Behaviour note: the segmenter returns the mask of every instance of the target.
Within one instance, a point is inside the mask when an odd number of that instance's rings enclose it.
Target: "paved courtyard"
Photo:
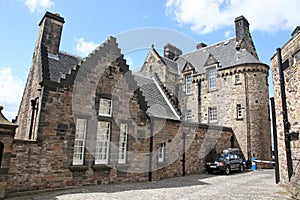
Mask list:
[[[39,194],[21,197],[7,198],[11,200],[17,199],[20,200],[69,200],[69,199],[76,200],[99,200],[121,200],[125,199],[132,200],[160,200],[177,199],[188,200],[193,199],[197,200],[202,199],[208,200],[213,199],[263,199],[277,200],[289,199],[285,192],[285,189],[274,183],[274,170],[259,170],[240,173],[234,173],[228,176],[220,174],[211,175],[205,174],[189,175],[191,176],[171,178],[158,181],[120,184],[101,185],[95,186],[89,186],[76,189],[66,190]]]

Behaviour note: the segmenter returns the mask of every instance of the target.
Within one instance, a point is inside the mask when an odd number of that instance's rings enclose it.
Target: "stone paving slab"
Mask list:
[[[43,193],[21,197],[7,198],[10,200],[68,200],[70,199],[75,200],[93,200],[97,199],[102,200],[133,200],[151,200],[174,199],[186,200],[195,199],[199,200],[203,199],[207,200],[218,199],[232,199],[236,200],[241,199],[265,199],[280,200],[289,199],[284,188],[275,184],[274,174],[274,170],[259,170],[255,171],[250,171],[242,173],[234,173],[228,176],[220,174],[209,175],[207,174],[198,174],[181,177],[172,178],[151,182],[143,182],[90,186],[74,189]]]

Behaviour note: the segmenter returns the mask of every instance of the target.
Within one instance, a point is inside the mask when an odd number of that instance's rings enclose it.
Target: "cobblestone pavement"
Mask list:
[[[172,199],[188,200],[193,199],[197,200],[202,199],[208,200],[217,199],[268,199],[277,200],[289,199],[285,192],[285,189],[275,184],[274,177],[274,170],[258,170],[241,173],[234,173],[228,176],[220,174],[209,175],[207,174],[200,174],[166,179],[158,181],[120,184],[116,184],[92,186],[88,186],[80,188],[53,192],[44,193],[23,197],[7,198],[10,200],[30,200],[70,200],[68,199],[77,200],[99,200],[121,200],[125,199],[132,200],[165,200]]]

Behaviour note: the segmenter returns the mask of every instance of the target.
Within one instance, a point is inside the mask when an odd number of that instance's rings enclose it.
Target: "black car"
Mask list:
[[[244,171],[246,162],[245,161],[243,158],[242,153],[241,154],[233,151],[228,150],[224,150],[222,154],[218,157],[214,159],[214,161],[206,163],[206,168],[208,172],[208,173],[212,173],[215,171],[219,171],[223,172],[228,175],[232,172],[230,171],[238,171],[242,172]]]

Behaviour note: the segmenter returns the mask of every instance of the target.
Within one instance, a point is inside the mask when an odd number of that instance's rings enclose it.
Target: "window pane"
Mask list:
[[[191,75],[187,75],[186,78],[186,94],[191,94],[192,92],[192,76]]]
[[[127,124],[120,124],[120,129],[119,146],[119,151],[118,162],[121,163],[125,163],[126,161],[126,157],[127,141]]]
[[[106,164],[108,163],[108,159],[110,139],[110,122],[105,122],[102,121],[98,122],[97,136],[96,143],[95,162],[95,164]]]
[[[76,122],[76,129],[74,145],[73,161],[73,165],[82,165],[83,163],[84,148],[85,144],[86,126],[86,119],[77,119]]]
[[[209,108],[209,118],[210,122],[216,122],[217,120],[217,108],[216,107],[213,107]]]
[[[111,116],[112,102],[112,101],[108,99],[104,99],[100,98],[99,111],[99,115],[110,116]]]
[[[210,69],[209,70],[209,89],[217,88],[216,87],[216,69],[214,68]]]

